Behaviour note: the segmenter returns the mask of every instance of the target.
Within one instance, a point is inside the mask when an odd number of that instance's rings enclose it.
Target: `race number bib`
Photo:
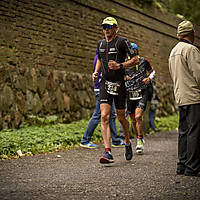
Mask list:
[[[141,90],[137,90],[133,91],[129,91],[129,99],[132,100],[138,100],[142,98],[142,94]]]
[[[120,88],[120,84],[115,82],[115,83],[107,81],[105,83],[105,88],[108,93],[112,95],[118,95],[119,89]]]

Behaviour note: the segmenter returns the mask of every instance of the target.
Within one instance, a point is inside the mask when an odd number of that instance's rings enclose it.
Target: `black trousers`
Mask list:
[[[178,155],[179,161],[177,165],[177,170],[185,170],[185,173],[198,173],[200,170],[200,102],[199,104],[195,104],[182,106],[179,107],[179,128],[178,149]]]

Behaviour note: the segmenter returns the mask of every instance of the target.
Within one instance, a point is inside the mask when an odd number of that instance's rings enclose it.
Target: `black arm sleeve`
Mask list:
[[[124,38],[124,40],[123,45],[125,50],[130,57],[131,58],[135,56],[136,56],[136,54],[131,45],[128,39]]]

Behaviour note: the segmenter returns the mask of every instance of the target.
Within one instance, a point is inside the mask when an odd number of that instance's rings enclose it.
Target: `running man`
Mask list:
[[[134,43],[131,43],[132,48],[133,48],[137,55],[139,59],[139,64],[133,67],[125,69],[126,78],[127,96],[127,109],[132,122],[132,125],[133,129],[137,136],[136,147],[136,153],[141,154],[143,153],[144,147],[144,142],[143,137],[144,133],[143,128],[143,112],[145,111],[149,93],[148,91],[148,87],[152,87],[151,82],[152,79],[154,78],[155,72],[151,66],[150,62],[145,58],[139,56],[138,46]]]
[[[100,87],[101,71],[100,71],[97,79],[94,83],[94,91],[96,99],[96,107],[91,118],[90,119],[87,127],[84,134],[83,138],[82,138],[80,146],[86,148],[96,148],[99,146],[97,145],[92,143],[91,140],[91,139],[96,128],[100,122],[101,121],[100,102],[99,95],[100,97]],[[109,122],[111,134],[112,142],[112,146],[115,147],[124,147],[125,144],[123,140],[117,135],[116,121],[116,114],[114,104],[113,102],[111,109],[110,118]],[[96,53],[93,64],[93,71],[95,71],[96,64],[98,56],[98,52],[96,49]]]
[[[99,53],[95,71],[92,76],[94,81],[96,80],[100,71],[102,66],[102,78],[100,88],[100,98],[101,120],[101,131],[105,147],[105,151],[103,155],[100,159],[100,163],[110,163],[115,162],[111,153],[111,148],[110,131],[109,124],[110,112],[113,100],[115,104],[117,116],[119,121],[122,125],[125,135],[125,154],[126,160],[131,160],[133,155],[132,150],[129,134],[129,125],[128,121],[125,117],[125,105],[126,91],[124,77],[125,72],[124,68],[136,65],[139,63],[139,60],[127,39],[116,35],[119,30],[117,20],[111,17],[108,17],[103,20],[102,26],[105,38],[99,41],[97,47]],[[125,61],[128,53],[131,59],[126,62]]]

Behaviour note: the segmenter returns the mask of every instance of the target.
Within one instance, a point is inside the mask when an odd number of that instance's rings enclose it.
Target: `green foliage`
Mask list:
[[[20,148],[24,155],[33,155],[41,153],[53,151],[71,147],[80,144],[83,135],[88,123],[85,119],[80,121],[69,124],[60,124],[41,126],[32,126],[23,128],[16,130],[7,129],[0,132],[0,159],[6,159],[9,157],[18,157],[16,153]],[[93,141],[98,142],[102,140],[100,132],[100,126],[98,126],[93,136]]]
[[[178,119],[179,121],[178,115],[172,115],[172,116],[157,118],[159,117],[156,117],[155,122],[156,127],[160,129],[162,131],[173,131],[178,129]]]
[[[58,123],[58,117],[55,115],[47,116],[44,118],[39,117],[34,115],[28,115],[27,120],[26,118],[26,123],[25,123],[22,125],[23,127],[27,125],[29,126],[32,125],[45,125]]]
[[[154,6],[162,10],[166,10],[173,13],[183,17],[181,18],[189,20],[195,24],[200,25],[200,1],[198,0],[157,0],[128,0],[126,1],[133,2],[137,5],[137,6],[141,8],[149,6]]]
[[[5,129],[0,132],[0,159],[17,158],[18,156],[16,152],[20,149],[24,155],[32,155],[64,149],[72,147],[79,145],[85,131],[87,127],[89,120],[81,120],[81,121],[70,123],[72,124],[54,124],[38,126],[32,126],[26,127],[19,129]],[[157,127],[162,131],[169,131],[177,129],[178,125],[178,115],[171,116],[162,118],[156,118],[155,122]],[[102,138],[100,128],[100,124],[96,129],[93,136],[92,140],[96,143],[101,142]],[[119,124],[117,120],[117,128]]]
[[[198,25],[200,25],[200,1],[198,0],[189,0],[191,1],[185,0],[170,0],[170,8],[171,12],[182,15],[188,20],[189,20]]]

